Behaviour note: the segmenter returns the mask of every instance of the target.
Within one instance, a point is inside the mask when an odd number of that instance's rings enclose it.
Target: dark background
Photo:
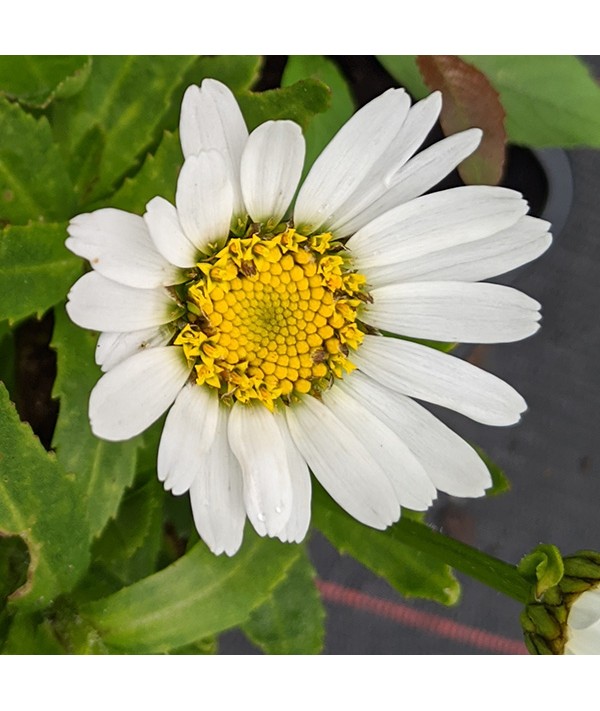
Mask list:
[[[556,225],[554,242],[548,252],[531,265],[494,281],[513,285],[541,302],[543,309],[543,326],[535,336],[518,343],[464,348],[460,354],[509,382],[526,398],[529,408],[518,425],[505,428],[487,427],[441,409],[435,412],[465,438],[481,446],[504,470],[512,484],[511,491],[490,499],[456,499],[442,494],[428,514],[428,521],[444,532],[514,564],[540,542],[556,544],[564,555],[585,548],[600,549],[600,226],[600,154],[592,150],[571,150],[541,154],[541,161],[550,165],[545,179],[537,157],[514,151],[505,184],[523,191],[532,204],[531,214],[551,216]],[[339,554],[316,533],[311,542],[312,558],[320,578],[341,588],[323,587],[327,616],[326,654],[457,654],[514,653],[520,651],[519,604],[459,574],[464,589],[459,605],[448,608],[426,601],[404,600],[395,590],[350,558]],[[348,78],[360,106],[397,83],[370,57],[340,57],[336,59]],[[230,632],[222,637],[221,654],[258,653],[239,632]],[[268,60],[262,89],[277,81],[285,58],[273,57]],[[600,57],[584,57],[597,78],[600,74]]]

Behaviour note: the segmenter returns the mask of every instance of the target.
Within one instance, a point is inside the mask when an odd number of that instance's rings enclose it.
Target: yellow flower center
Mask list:
[[[278,397],[289,403],[296,395],[315,394],[329,387],[334,377],[340,378],[355,367],[348,358],[350,350],[358,347],[365,336],[357,324],[357,311],[361,303],[369,299],[363,276],[351,270],[350,261],[341,244],[328,233],[306,237],[287,227],[281,234],[230,239],[223,249],[199,264],[196,278],[186,286],[187,318],[174,341],[174,345],[181,345],[189,362],[193,364],[196,382],[217,388],[222,398],[244,402],[259,400],[272,410]]]

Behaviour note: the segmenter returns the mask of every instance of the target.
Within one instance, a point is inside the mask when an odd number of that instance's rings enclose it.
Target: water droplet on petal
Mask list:
[[[258,513],[257,517],[260,522],[264,522],[266,519],[266,518],[265,514],[261,512],[262,513]]]
[[[277,505],[279,506],[276,506],[275,511],[278,515],[279,514],[281,513],[283,509],[281,505]]]

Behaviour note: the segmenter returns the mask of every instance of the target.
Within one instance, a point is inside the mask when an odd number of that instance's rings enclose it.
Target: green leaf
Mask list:
[[[416,62],[416,55],[379,55],[376,57],[392,77],[402,86],[407,89],[415,100],[423,98],[430,93],[422,77]]]
[[[173,106],[179,105],[184,89],[184,77],[195,61],[193,57],[181,56],[100,56],[93,58],[92,72],[83,90],[71,99],[54,105],[53,120],[56,135],[66,154],[79,164],[85,151],[85,139],[91,127],[96,126],[104,135],[104,148],[96,170],[96,181],[89,199],[96,199],[109,192],[128,174],[135,170],[144,156],[159,140],[167,117],[173,113]]]
[[[90,75],[91,59],[86,56],[36,56],[14,55],[0,58],[0,94],[34,108],[45,108],[55,99],[67,98],[80,91]]]
[[[94,537],[103,529],[108,519],[115,514],[124,491],[132,482],[135,474],[136,451],[142,440],[136,439],[125,442],[108,442],[95,437],[91,432],[87,413],[89,396],[101,373],[94,361],[94,355],[97,336],[74,325],[61,308],[56,310],[54,332],[51,345],[57,352],[57,376],[52,395],[60,400],[59,415],[53,439],[53,447],[61,464],[73,477],[79,500],[78,505],[89,521],[89,537]]]
[[[289,570],[285,579],[275,589],[268,601],[252,612],[250,618],[241,628],[250,640],[268,654],[317,654],[321,652],[324,639],[324,611],[320,596],[314,582],[316,573],[307,556],[304,552]]]
[[[296,122],[305,130],[314,116],[325,111],[328,107],[330,102],[330,91],[327,86],[317,79],[308,79],[297,82],[291,86],[260,92],[240,92],[237,97],[249,130],[268,120],[288,119]]]
[[[0,319],[7,319],[11,323],[32,315],[41,316],[46,310],[64,299],[66,293],[82,271],[82,261],[66,249],[65,242],[67,234],[64,224],[32,223],[26,226],[9,226],[0,231]]]
[[[163,490],[155,476],[127,491],[124,496],[115,519],[109,521],[102,534],[92,547],[92,557],[95,563],[101,565],[122,582],[121,588],[153,573],[162,542]]]
[[[486,496],[494,496],[505,493],[511,489],[510,481],[502,469],[478,446],[472,445],[487,467],[492,479],[492,486],[486,490]]]
[[[12,618],[6,641],[2,649],[2,655],[22,655],[41,654],[46,655],[65,654],[66,652],[54,634],[51,624],[38,613],[18,611]]]
[[[313,500],[313,523],[341,553],[347,553],[388,582],[404,596],[426,598],[448,605],[456,603],[460,594],[460,587],[449,566],[403,542],[393,526],[384,531],[379,531],[362,525],[341,509],[315,481]]]
[[[140,170],[132,178],[126,178],[119,190],[106,201],[106,205],[126,210],[138,214],[143,214],[147,203],[155,196],[160,196],[174,203],[178,173],[183,161],[178,134],[166,132],[155,154],[148,154]]]
[[[282,580],[286,572],[300,555],[300,547],[261,538],[247,530],[245,543],[239,552],[232,558],[214,556],[203,543],[197,544],[181,558],[169,567],[108,597],[82,607],[81,612],[98,630],[103,640],[110,646],[123,652],[150,653],[166,652],[215,634],[245,621],[252,610],[265,601],[274,587]]]
[[[19,106],[0,98],[0,204],[0,223],[25,224],[31,220],[58,220],[68,218],[72,213],[74,202],[73,188],[58,148],[53,142],[52,133],[46,117],[36,119]]]
[[[315,116],[308,126],[305,132],[306,146],[306,155],[304,173],[306,174],[318,156],[341,127],[354,113],[355,105],[348,85],[343,75],[334,63],[322,56],[314,55],[295,55],[288,58],[282,79],[282,86],[289,86],[300,80],[308,78],[318,79],[326,84],[331,90],[331,104],[328,110]]]
[[[27,582],[10,597],[15,605],[30,608],[47,606],[55,596],[72,588],[89,561],[87,522],[83,514],[73,478],[61,468],[54,455],[45,451],[28,426],[20,421],[4,387],[0,382],[0,535],[17,535],[22,537],[28,545],[31,561]]]
[[[263,60],[261,56],[250,55],[208,56],[199,57],[195,60],[186,77],[187,82],[191,83],[200,84],[204,78],[213,78],[225,84],[235,93],[249,89],[259,78]]]
[[[498,92],[506,113],[506,128],[510,142],[537,147],[548,147],[559,146],[567,148],[583,146],[600,147],[600,88],[582,61],[572,56],[523,56],[515,55],[487,56],[479,55],[462,57],[486,75],[492,85]]]
[[[177,648],[170,651],[169,654],[174,655],[188,655],[192,654],[197,655],[210,655],[218,653],[218,641],[216,637],[210,637],[198,641],[192,644]]]
[[[493,89],[485,75],[458,57],[449,55],[437,55],[433,56],[419,55],[416,62],[430,90],[442,91],[443,101],[440,117],[440,123],[445,134],[452,135],[470,128],[477,127],[483,130],[483,137],[476,151],[458,166],[459,175],[466,184],[497,185],[501,181],[505,160],[506,133],[504,127],[505,113],[497,92]]]
[[[556,585],[562,578],[565,572],[563,560],[559,550],[556,546],[548,544],[540,544],[533,551],[522,558],[517,567],[520,574],[535,586],[535,594],[536,598],[540,599],[546,590]]]

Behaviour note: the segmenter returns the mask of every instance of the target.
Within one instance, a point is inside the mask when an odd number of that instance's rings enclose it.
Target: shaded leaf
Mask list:
[[[109,521],[102,534],[92,547],[92,559],[119,579],[123,585],[130,584],[153,573],[162,542],[163,491],[157,479],[153,477],[126,492],[115,518]]]
[[[324,636],[324,611],[320,596],[315,586],[315,570],[304,552],[290,568],[284,580],[276,587],[271,596],[265,603],[252,612],[248,621],[241,627],[250,640],[268,654],[317,654],[322,651]]]
[[[13,405],[9,400],[4,385],[0,383],[0,535],[20,535],[28,545],[31,562],[26,583],[11,595],[13,604],[29,608],[47,606],[55,596],[71,589],[89,562],[87,523],[82,511],[73,477],[65,473],[53,454],[46,452],[28,426],[20,421]]]
[[[0,98],[0,204],[0,223],[25,224],[31,220],[60,220],[71,216],[74,203],[74,195],[67,171],[58,148],[53,142],[52,132],[46,118],[42,116],[37,120],[17,105]]]
[[[232,558],[214,556],[203,543],[197,544],[181,558],[169,567],[108,597],[82,607],[81,612],[98,630],[103,640],[109,645],[124,652],[153,653],[169,651],[240,624],[248,618],[250,612],[266,600],[275,586],[280,583],[289,568],[300,555],[300,548],[261,538],[247,530],[245,543],[239,552]]]
[[[600,88],[583,62],[574,56],[501,55],[497,56],[474,55],[462,57],[484,73],[498,93],[506,112],[506,129],[510,142],[536,147],[549,147],[560,146],[565,148],[583,146],[600,147]]]
[[[47,655],[63,654],[67,652],[57,639],[49,622],[43,618],[41,614],[19,611],[12,617],[6,641],[1,649],[3,655],[21,655],[40,654]]]
[[[106,201],[106,205],[126,210],[138,214],[143,214],[147,203],[155,196],[160,196],[174,203],[177,178],[183,159],[178,134],[166,132],[155,154],[148,154],[140,170],[132,178],[126,178],[119,190]]]
[[[430,599],[448,605],[456,603],[460,594],[460,587],[449,566],[401,541],[395,534],[394,525],[382,532],[362,525],[341,509],[315,481],[313,501],[313,523],[341,553],[347,553],[388,582],[404,596]]]
[[[240,92],[237,97],[249,130],[268,120],[283,119],[288,119],[296,122],[305,130],[315,114],[322,113],[328,108],[330,100],[330,92],[327,86],[317,79],[308,79],[297,82],[291,86],[260,92]]]
[[[31,315],[41,316],[45,311],[63,299],[69,288],[81,273],[82,261],[65,248],[66,229],[64,224],[32,223],[26,226],[9,226],[0,231],[0,319],[6,319],[11,323]]]
[[[168,654],[175,655],[188,655],[192,654],[197,655],[210,655],[218,653],[218,641],[216,637],[209,637],[188,645],[171,650]]]
[[[78,150],[72,157],[69,167],[70,174],[78,204],[85,204],[89,201],[98,180],[98,168],[100,164],[106,141],[104,131],[100,126],[95,124],[83,135]]]
[[[282,78],[282,86],[289,86],[300,80],[308,78],[318,79],[327,85],[331,91],[331,103],[329,109],[322,113],[315,115],[305,131],[306,147],[306,156],[304,170],[305,175],[318,156],[341,127],[354,113],[355,105],[348,85],[342,73],[332,61],[322,56],[314,55],[295,55],[289,57]]]
[[[492,479],[492,486],[486,490],[486,496],[494,496],[505,493],[511,489],[510,481],[504,472],[481,448],[471,444],[487,467]]]
[[[98,335],[80,328],[71,322],[62,308],[56,310],[54,332],[51,345],[57,352],[57,376],[53,390],[53,397],[60,399],[59,414],[52,445],[63,468],[72,474],[79,499],[79,505],[89,521],[89,536],[94,537],[103,529],[108,519],[115,514],[124,491],[132,482],[135,474],[136,451],[141,442],[140,438],[124,442],[108,442],[95,437],[91,431],[88,418],[88,401],[91,390],[101,375],[100,370],[93,360]]]
[[[492,87],[485,75],[456,56],[444,55],[429,56],[421,55],[417,57],[417,64],[426,83],[432,91],[437,90],[442,91],[443,99],[440,123],[445,134],[451,135],[475,126],[483,130],[483,137],[478,149],[458,166],[459,174],[466,184],[498,185],[501,180],[506,156],[506,133],[504,129],[504,111],[497,92]]]
[[[416,55],[377,55],[377,58],[388,72],[402,87],[406,88],[415,100],[422,99],[430,93],[422,77],[416,62]]]
[[[184,90],[184,77],[195,61],[193,57],[181,56],[94,56],[92,72],[83,90],[72,99],[53,105],[53,127],[65,153],[79,164],[85,150],[85,137],[93,126],[99,127],[105,138],[104,148],[97,167],[95,182],[91,198],[96,199],[109,192],[129,173],[137,168],[144,156],[159,140],[167,117],[173,113],[173,106],[179,104]]]
[[[55,99],[67,98],[79,92],[89,77],[92,64],[91,58],[84,56],[41,56],[12,55],[14,56],[3,56],[0,65],[0,94],[33,108],[45,108]]]

